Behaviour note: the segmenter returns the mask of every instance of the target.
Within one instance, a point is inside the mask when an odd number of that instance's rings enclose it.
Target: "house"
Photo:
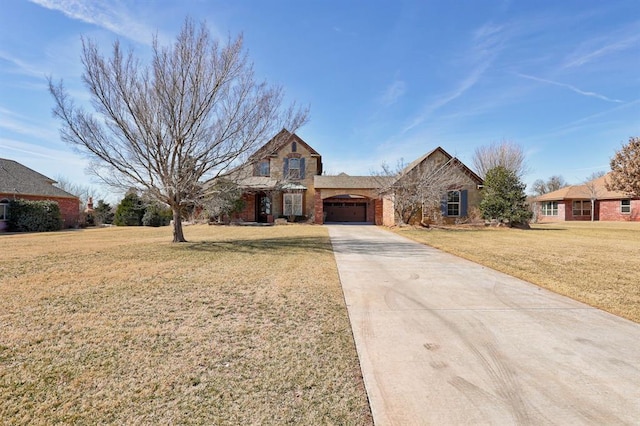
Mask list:
[[[233,179],[243,190],[244,210],[237,215],[238,219],[249,222],[271,222],[278,217],[303,219],[318,224],[329,222],[360,222],[391,226],[396,223],[393,195],[385,194],[382,187],[416,173],[427,165],[436,164],[440,167],[451,167],[458,177],[456,185],[438,197],[444,199],[442,205],[442,216],[451,221],[466,217],[468,213],[468,207],[479,205],[482,180],[472,171],[441,148],[437,148],[410,164],[401,177],[351,176],[344,173],[334,176],[322,175],[323,167],[321,155],[297,135],[283,130],[253,154],[245,164],[232,172]],[[429,213],[423,210],[423,217]]]
[[[591,220],[592,210],[593,209],[593,220],[612,221],[640,221],[640,199],[621,192],[607,190],[606,185],[608,174],[583,184],[570,186],[536,197],[534,201],[535,220],[543,222],[556,221],[584,221]]]
[[[244,209],[235,217],[246,222],[269,223],[280,217],[306,219],[313,215],[315,195],[314,176],[322,174],[322,158],[316,151],[297,135],[284,129],[249,157],[245,164],[232,171],[230,176],[243,190]]]
[[[57,202],[60,208],[65,227],[73,227],[77,225],[79,220],[79,198],[53,185],[57,182],[13,160],[0,158],[0,230],[5,230],[8,213],[8,207],[9,201],[15,199],[32,200],[48,200]]]

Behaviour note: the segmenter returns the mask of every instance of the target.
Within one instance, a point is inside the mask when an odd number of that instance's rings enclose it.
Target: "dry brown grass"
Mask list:
[[[170,228],[117,228],[41,234],[0,236],[3,249],[0,279],[0,423],[11,424],[365,424],[372,423],[327,230],[312,226],[289,226],[262,228],[205,226],[186,227],[186,237],[194,242],[179,245],[171,244]]]
[[[531,230],[495,228],[398,229],[399,234],[523,279],[548,289],[640,323],[640,223],[572,222],[559,224],[534,224]]]

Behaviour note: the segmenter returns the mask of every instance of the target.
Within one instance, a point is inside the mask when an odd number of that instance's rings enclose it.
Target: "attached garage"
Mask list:
[[[325,222],[366,222],[367,203],[361,202],[352,203],[344,202],[323,202],[323,208],[325,215]]]

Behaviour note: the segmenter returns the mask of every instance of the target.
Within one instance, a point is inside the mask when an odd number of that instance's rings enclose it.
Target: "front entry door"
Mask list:
[[[271,200],[268,195],[262,192],[256,195],[256,222],[263,223],[267,223],[268,219],[271,214]]]

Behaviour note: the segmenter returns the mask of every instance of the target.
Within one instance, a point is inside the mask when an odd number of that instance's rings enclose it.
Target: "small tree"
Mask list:
[[[242,190],[237,184],[230,180],[224,179],[217,179],[208,189],[202,203],[205,210],[209,218],[215,219],[219,223],[223,221],[225,217],[228,217],[235,213],[242,211],[244,207],[244,202],[242,198]]]
[[[87,155],[92,160],[92,171],[106,183],[121,188],[135,187],[152,195],[156,201],[169,205],[173,213],[173,242],[184,242],[181,217],[185,206],[193,206],[201,197],[199,180],[224,176],[234,165],[284,127],[293,132],[306,121],[307,111],[292,106],[282,111],[283,93],[281,87],[271,87],[255,80],[252,66],[242,48],[242,37],[229,41],[225,47],[213,38],[204,23],[198,28],[187,18],[173,46],[163,47],[154,38],[151,64],[145,68],[131,51],[127,55],[116,41],[111,57],[102,56],[94,42],[82,39],[83,79],[96,112],[95,116],[76,106],[61,83],[56,85],[50,78],[49,89],[55,101],[54,115],[62,121],[61,138]]]
[[[485,219],[496,220],[501,223],[506,221],[511,226],[518,224],[527,224],[532,216],[532,212],[527,208],[525,191],[526,185],[522,183],[514,171],[501,166],[492,168],[488,171],[484,181],[484,195],[480,204],[480,208]]]
[[[521,146],[511,141],[504,140],[500,142],[493,142],[488,145],[476,148],[473,159],[473,164],[479,176],[485,178],[489,170],[494,168],[500,166],[512,171],[520,178],[528,172],[529,168],[526,162],[524,150]]]
[[[142,218],[142,225],[144,226],[157,227],[169,225],[172,217],[172,213],[170,209],[157,203],[151,203],[146,206],[144,214]]]
[[[142,226],[142,219],[145,213],[145,208],[144,204],[138,195],[130,190],[119,204],[116,210],[113,223],[118,226]]]
[[[401,158],[394,169],[386,164],[382,164],[382,171],[374,174],[380,195],[393,198],[394,211],[397,223],[401,225],[408,223],[421,211],[426,212],[439,211],[443,195],[449,190],[456,189],[464,184],[463,176],[459,162],[455,157],[445,161],[438,161],[427,158],[419,164],[407,166]]]
[[[610,161],[611,171],[607,180],[606,185],[607,189],[613,191],[619,191],[636,197],[640,197],[640,137],[630,137],[628,144],[624,145],[614,156]]]
[[[596,180],[601,177],[606,173],[602,172],[595,172],[585,179],[584,185],[586,193],[590,200],[591,206],[591,210],[590,217],[591,221],[595,221],[595,201],[602,196],[602,187],[596,184]]]
[[[101,199],[94,208],[94,217],[96,225],[109,224],[113,223],[114,217],[114,212],[112,207],[107,203]]]

